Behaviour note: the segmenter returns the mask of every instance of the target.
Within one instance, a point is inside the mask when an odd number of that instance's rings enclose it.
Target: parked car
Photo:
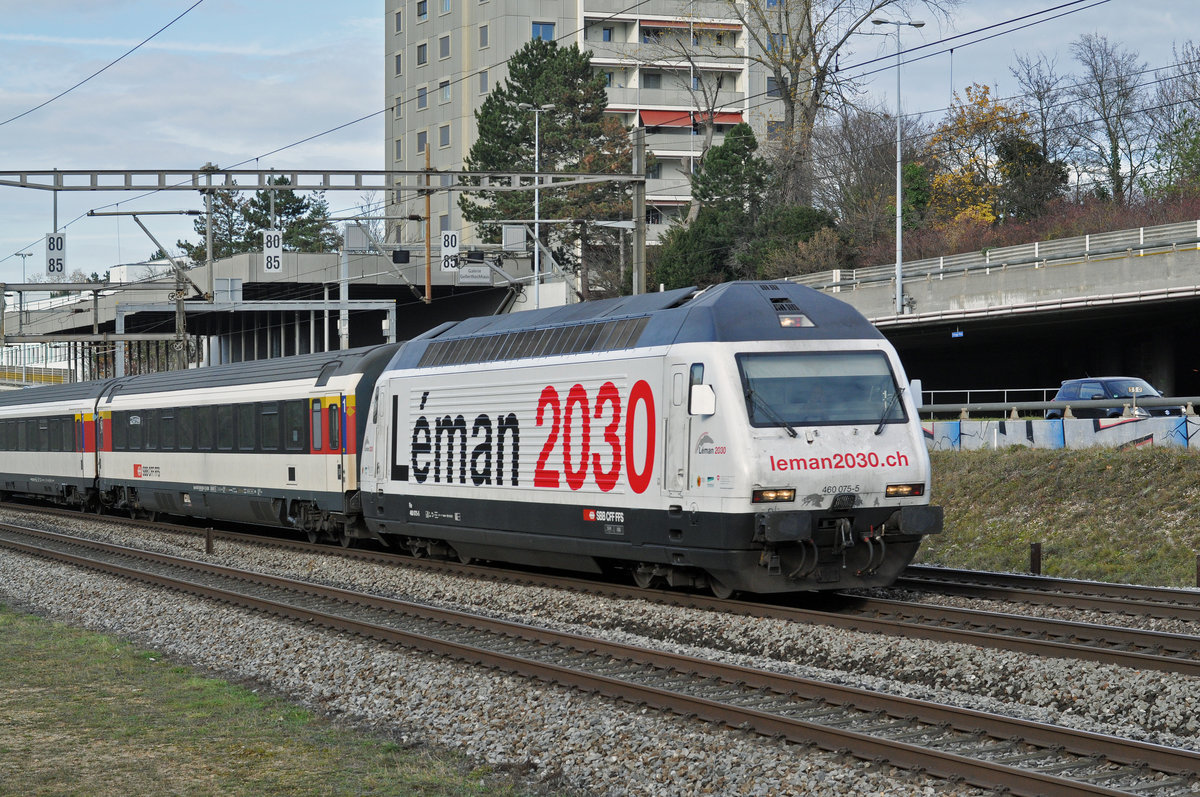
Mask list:
[[[1163,398],[1160,392],[1143,379],[1130,377],[1088,377],[1064,380],[1052,401],[1070,402],[1092,400],[1127,400],[1132,405],[1145,398]],[[1124,406],[1106,407],[1071,407],[1072,415],[1077,418],[1106,418],[1120,417],[1124,410]],[[1146,407],[1136,406],[1136,415],[1141,417],[1160,416],[1173,416],[1182,414],[1182,407],[1164,406]],[[1050,409],[1045,412],[1045,418],[1061,418],[1064,414],[1062,409]]]

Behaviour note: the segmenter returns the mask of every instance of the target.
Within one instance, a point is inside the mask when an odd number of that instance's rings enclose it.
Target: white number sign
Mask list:
[[[441,269],[445,271],[457,270],[457,260],[459,253],[459,234],[454,231],[443,231],[441,234]]]
[[[46,275],[52,277],[66,275],[65,240],[65,233],[58,232],[45,235],[46,257]]]
[[[278,230],[263,230],[263,269],[265,273],[282,273],[282,233]]]

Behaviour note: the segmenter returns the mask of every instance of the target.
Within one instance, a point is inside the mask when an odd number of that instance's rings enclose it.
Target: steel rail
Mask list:
[[[1200,621],[1200,590],[1170,588],[1065,579],[1025,574],[1015,574],[910,565],[894,584],[896,588],[933,591],[964,595],[1130,614],[1134,613],[1161,618]]]
[[[897,765],[923,769],[943,777],[961,777],[984,787],[1010,789],[1019,794],[1079,794],[1118,795],[1130,792],[946,752],[696,696],[492,651],[487,649],[220,588],[4,539],[6,547],[229,603],[446,656],[451,656],[545,680],[702,718],[832,750],[848,749],[857,757],[869,759],[883,757]],[[193,571],[202,570],[233,579],[434,620],[583,651],[609,659],[637,660],[673,670],[832,703],[849,702],[861,710],[885,712],[893,716],[917,715],[924,722],[949,725],[972,732],[982,729],[994,739],[1018,734],[1025,743],[1066,749],[1083,756],[1100,756],[1117,763],[1149,765],[1159,772],[1195,777],[1200,768],[1199,753],[925,702],[641,648],[486,617],[276,577],[54,533],[9,527],[12,531]]]

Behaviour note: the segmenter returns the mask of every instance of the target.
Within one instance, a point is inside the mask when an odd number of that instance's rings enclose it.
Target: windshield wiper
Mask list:
[[[761,409],[768,419],[785,429],[789,436],[793,438],[797,437],[797,433],[795,429],[772,409],[752,388],[747,388],[745,392],[746,397],[756,406]]]
[[[897,401],[905,389],[901,387],[896,390],[886,406],[878,425],[874,433],[877,437],[881,433],[885,425],[887,419]]]

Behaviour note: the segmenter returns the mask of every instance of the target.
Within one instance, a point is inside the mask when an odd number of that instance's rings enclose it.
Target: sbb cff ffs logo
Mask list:
[[[534,487],[558,489],[564,484],[574,492],[590,483],[607,493],[615,488],[623,474],[632,491],[643,494],[651,482],[656,446],[656,411],[653,393],[647,381],[637,380],[624,397],[612,381],[606,381],[591,395],[581,384],[573,384],[564,396],[560,388],[548,384],[540,392],[532,425],[544,429],[545,439],[537,458],[534,473]],[[419,416],[412,425],[410,464],[414,480],[419,483],[467,484],[467,475],[475,486],[503,485],[507,473],[509,486],[520,486],[519,462],[522,419],[515,413],[503,413],[493,416],[477,414],[469,429],[465,415]],[[399,396],[393,396],[393,417],[397,417]],[[408,470],[393,462],[393,472],[403,474]],[[429,393],[423,394],[420,409],[424,409]],[[468,436],[475,443],[469,450]]]

